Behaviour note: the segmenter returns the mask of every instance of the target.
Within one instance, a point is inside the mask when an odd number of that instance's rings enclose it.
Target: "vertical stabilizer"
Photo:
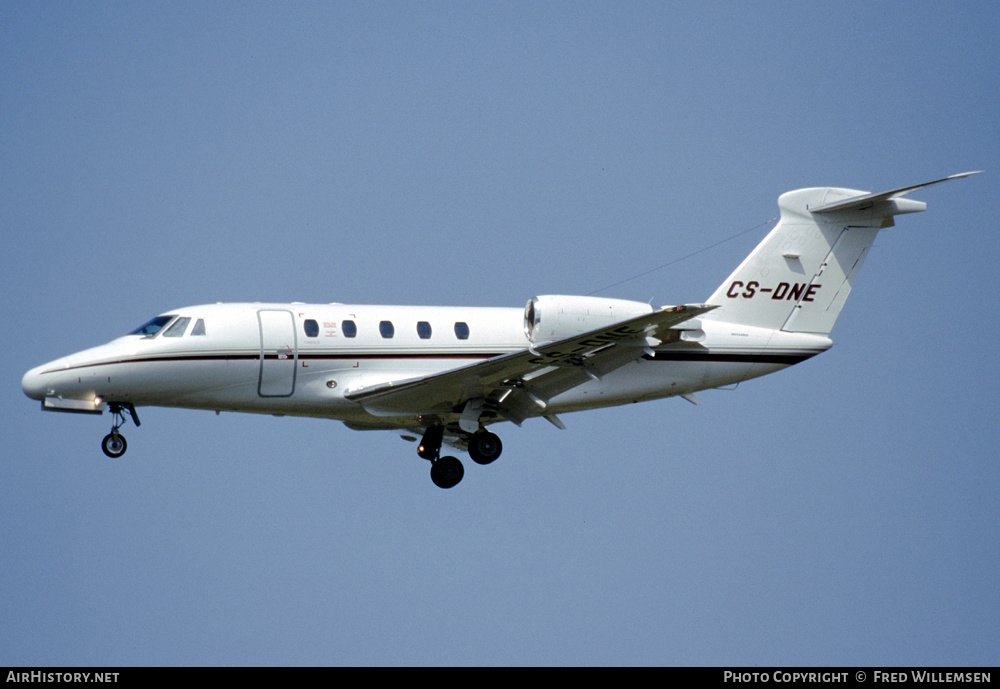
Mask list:
[[[780,220],[767,236],[714,293],[707,302],[721,307],[703,318],[795,332],[829,334],[848,296],[859,271],[879,230],[894,225],[893,215],[924,211],[926,204],[901,197],[914,189],[976,173],[963,173],[935,181],[875,194],[856,190],[830,187],[807,188],[785,193],[779,198]]]
[[[830,332],[879,229],[893,218],[847,218],[840,214],[835,218],[812,213],[808,208],[821,206],[833,199],[845,199],[865,192],[833,188],[810,188],[785,193],[779,199],[780,221],[707,302],[722,306],[714,314],[719,320],[774,329],[825,334]]]

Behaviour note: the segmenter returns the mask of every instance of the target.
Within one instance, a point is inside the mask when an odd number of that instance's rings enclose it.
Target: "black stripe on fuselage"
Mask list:
[[[505,353],[410,353],[388,353],[372,354],[368,353],[308,354],[299,353],[298,356],[271,354],[264,355],[264,359],[269,361],[304,360],[466,360],[483,360],[500,356]],[[247,354],[241,353],[217,353],[219,354],[177,355],[169,355],[107,360],[45,371],[42,374],[62,372],[109,365],[144,363],[188,362],[199,361],[261,361],[260,353]]]
[[[668,362],[711,362],[792,365],[810,358],[821,352],[775,353],[728,353],[704,351],[676,351],[662,350],[642,357],[647,361]],[[263,357],[269,361],[299,360],[304,361],[371,360],[416,360],[420,361],[439,360],[486,360],[508,353],[423,353],[409,352],[372,354],[356,352],[336,353],[300,353],[296,356],[268,354]],[[110,360],[51,370],[43,373],[56,373],[108,365],[144,363],[191,362],[198,361],[261,361],[260,353],[218,353],[212,354],[170,355]]]

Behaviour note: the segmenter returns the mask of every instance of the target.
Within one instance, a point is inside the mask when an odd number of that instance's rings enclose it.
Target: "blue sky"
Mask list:
[[[394,664],[994,665],[1000,636],[996,308],[1000,71],[996,3],[535,3],[39,3],[0,5],[0,217],[6,334],[3,459],[0,474],[0,662],[9,665]],[[393,434],[351,432],[336,422],[144,408],[123,461],[107,461],[98,446],[111,420],[43,413],[20,392],[20,375],[37,364],[112,339],[172,307],[216,301],[293,301],[519,306],[536,294],[587,294],[731,237],[776,215],[776,196],[790,189],[828,184],[877,191],[980,168],[980,176],[914,193],[930,207],[880,235],[833,335],[836,347],[811,361],[729,391],[704,392],[699,408],[677,399],[566,416],[566,432],[540,421],[500,428],[505,456],[489,468],[468,464],[463,484],[448,492],[431,485],[427,464]],[[763,228],[599,294],[670,305],[704,300],[766,233]]]

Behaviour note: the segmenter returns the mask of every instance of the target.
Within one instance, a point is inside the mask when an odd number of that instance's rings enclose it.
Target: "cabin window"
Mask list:
[[[205,326],[204,319],[197,319],[197,320],[191,332],[191,336],[202,336],[206,335],[206,330]]]
[[[306,337],[317,337],[319,334],[319,330],[318,321],[311,319],[306,319],[303,324]]]
[[[420,339],[430,339],[432,334],[432,330],[431,326],[428,322],[424,321],[417,322],[417,334]]]
[[[154,318],[128,334],[133,335],[142,335],[147,337],[151,337],[158,333],[162,327],[175,318],[175,315],[165,315]]]
[[[163,337],[182,337],[191,320],[189,317],[179,318],[164,331]]]
[[[455,334],[458,339],[462,340],[466,340],[469,338],[470,332],[469,326],[464,322],[456,322],[454,328]]]
[[[342,323],[342,331],[344,336],[348,338],[352,338],[356,337],[357,333],[357,326],[353,320],[344,320]]]
[[[386,339],[394,338],[394,328],[393,324],[389,321],[381,321],[379,325],[379,331],[382,337]]]

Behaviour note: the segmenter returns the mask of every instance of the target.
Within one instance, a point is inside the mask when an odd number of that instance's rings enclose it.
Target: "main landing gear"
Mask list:
[[[127,443],[124,436],[119,433],[119,429],[125,422],[125,412],[131,417],[136,427],[140,426],[140,422],[134,407],[132,404],[109,403],[109,410],[113,417],[113,424],[111,432],[102,440],[102,450],[109,458],[119,458],[124,454],[127,448]]]
[[[431,426],[426,430],[418,448],[418,455],[432,463],[430,475],[434,484],[441,488],[451,488],[458,484],[464,476],[464,468],[460,460],[452,456],[440,456],[443,434],[443,426]],[[469,437],[468,448],[470,456],[477,464],[489,464],[498,458],[502,451],[502,444],[498,436],[482,429]]]

